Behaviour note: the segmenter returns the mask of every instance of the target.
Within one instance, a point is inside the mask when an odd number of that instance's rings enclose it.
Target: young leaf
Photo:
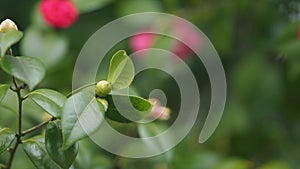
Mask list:
[[[24,57],[26,56],[18,57],[14,57],[6,55],[2,58],[1,65],[2,69],[7,73],[26,83],[31,91],[43,78],[45,74],[45,70],[44,66],[38,59],[31,57]]]
[[[0,102],[1,102],[6,94],[8,89],[9,89],[9,86],[6,84],[0,84]]]
[[[1,33],[0,34],[0,51],[1,51],[0,55],[3,56],[5,55],[7,50],[13,45],[16,43],[22,38],[23,34],[21,31],[9,31],[11,32]]]
[[[66,101],[66,97],[60,93],[56,91],[48,89],[40,89],[33,91],[27,95],[30,98],[42,108],[51,115],[55,117],[60,118],[61,117],[62,111],[63,106]]]
[[[45,148],[44,143],[44,138],[41,137],[43,136],[39,136],[26,140],[25,139],[22,143],[23,148],[25,152],[28,156],[37,169],[63,169],[53,161],[48,154]]]
[[[105,114],[106,117],[110,119],[118,122],[127,123],[144,119],[150,112],[152,105],[149,101],[140,97],[135,96],[115,95],[110,95],[107,97],[108,105],[109,105],[107,110]]]
[[[15,138],[15,133],[9,129],[7,128],[2,128],[4,129],[0,129],[0,154],[4,152],[4,150],[5,152],[8,147],[9,149],[9,147],[14,140]]]
[[[64,169],[67,169],[71,166],[75,159],[77,155],[78,151],[78,142],[71,146],[66,150],[62,150],[63,142],[61,129],[58,124],[57,124],[54,122],[49,122],[46,129],[45,143],[46,149],[53,161],[54,161]]]
[[[125,88],[129,86],[133,80],[134,76],[134,66],[130,58],[129,58],[124,50],[120,50],[114,54],[110,62],[110,66],[107,80],[112,84],[112,88],[115,89],[121,89]]]
[[[62,120],[62,130],[64,143],[63,148],[65,150],[71,146],[77,141],[87,136],[95,131],[100,125],[103,118],[104,110],[102,104],[97,101],[94,95],[81,92],[75,94],[68,98],[65,104],[63,109]]]

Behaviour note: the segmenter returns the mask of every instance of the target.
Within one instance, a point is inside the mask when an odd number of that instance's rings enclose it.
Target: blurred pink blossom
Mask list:
[[[169,120],[171,111],[170,108],[161,106],[160,102],[157,99],[151,98],[148,100],[151,102],[153,106],[151,111],[150,116],[149,118],[151,119],[168,120]]]
[[[76,20],[78,16],[78,11],[76,7],[71,0],[43,0],[40,4],[39,8],[42,15],[46,23],[51,26],[57,28],[64,28],[68,27],[73,24]]]

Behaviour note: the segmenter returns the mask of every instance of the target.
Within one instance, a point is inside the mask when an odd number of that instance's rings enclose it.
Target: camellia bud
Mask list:
[[[12,31],[16,31],[18,30],[17,26],[12,20],[8,19],[4,20],[2,23],[1,21],[0,28],[0,32],[3,33],[9,32]]]
[[[108,94],[111,90],[112,88],[111,84],[107,81],[106,80],[103,80],[99,81],[96,85],[96,90],[95,88],[96,95],[100,97],[104,97],[108,95]]]
[[[97,98],[97,101],[101,103],[103,105],[105,112],[106,112],[108,108],[108,104],[107,100],[106,100],[102,98]]]

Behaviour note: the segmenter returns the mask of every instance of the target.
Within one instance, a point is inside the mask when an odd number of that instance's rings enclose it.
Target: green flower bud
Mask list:
[[[0,28],[0,32],[3,33],[9,32],[12,31],[16,31],[18,30],[17,26],[12,20],[8,19],[4,20],[2,23],[1,21]]]
[[[100,81],[96,84],[96,88],[95,91],[97,96],[100,97],[106,97],[110,92],[112,88],[111,84],[107,81],[106,80],[102,80]]]
[[[108,108],[108,104],[107,100],[101,98],[97,98],[97,101],[101,103],[103,105],[105,112],[106,112]]]

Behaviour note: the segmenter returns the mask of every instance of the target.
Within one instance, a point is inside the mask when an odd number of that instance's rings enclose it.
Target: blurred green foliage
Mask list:
[[[203,144],[198,144],[197,139],[200,132],[209,107],[210,95],[210,86],[207,74],[199,59],[192,57],[186,60],[197,78],[200,87],[202,103],[198,122],[188,136],[176,147],[172,151],[156,157],[145,159],[130,159],[116,156],[101,149],[88,139],[80,143],[79,153],[74,168],[93,168],[97,169],[120,168],[132,169],[136,168],[163,169],[250,169],[254,168],[263,169],[288,169],[300,167],[300,103],[300,44],[297,33],[300,22],[300,2],[289,0],[263,0],[256,2],[249,0],[160,0],[75,0],[81,13],[76,23],[69,28],[62,30],[57,30],[47,27],[39,16],[37,5],[39,0],[1,0],[0,5],[0,20],[8,17],[16,22],[20,30],[24,31],[24,38],[21,44],[13,48],[14,53],[42,58],[47,67],[47,76],[39,87],[51,88],[66,94],[70,92],[73,67],[80,50],[86,41],[98,28],[114,19],[131,13],[147,11],[153,11],[170,13],[186,19],[200,28],[212,42],[220,55],[227,75],[228,91],[226,108],[219,126],[213,136]],[[176,111],[179,107],[180,100],[176,97],[178,89],[173,80],[165,74],[150,71],[144,73],[143,77],[138,75],[132,84],[141,95],[147,97],[151,89],[158,88],[165,90],[168,100],[168,105],[174,112],[169,124],[176,118]],[[15,129],[16,107],[13,106],[17,98],[9,91],[0,104],[0,126]],[[43,116],[41,108],[28,101],[25,106],[23,128],[27,128],[40,122]],[[34,168],[22,149],[19,149],[14,164],[14,168]],[[11,78],[0,71],[0,83],[9,83]],[[127,41],[118,45],[118,47],[130,51]],[[7,154],[0,155],[0,166],[7,161]],[[116,126],[125,131],[131,127]]]

